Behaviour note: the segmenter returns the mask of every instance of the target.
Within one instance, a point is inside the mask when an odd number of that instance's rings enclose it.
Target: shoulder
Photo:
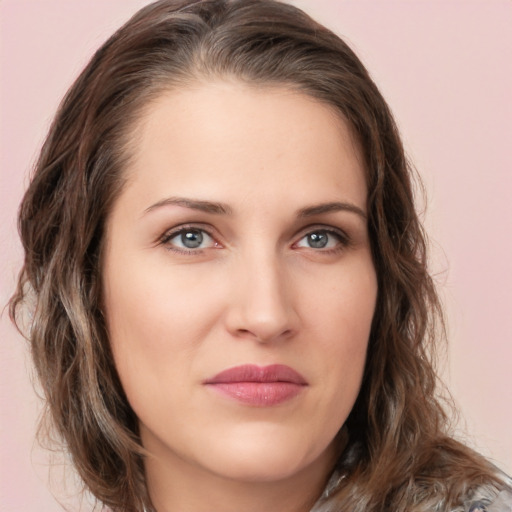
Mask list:
[[[341,459],[326,486],[324,492],[315,505],[311,512],[328,512],[348,510],[363,512],[391,511],[396,512],[512,512],[512,480],[490,461],[453,438],[443,436],[427,443],[416,450],[409,466],[404,468],[393,468],[394,472],[382,473],[377,478],[371,468],[364,467],[365,461],[361,462],[354,456],[354,466]]]
[[[512,491],[504,490],[497,494],[494,498],[484,498],[468,502],[465,507],[464,512],[512,512]]]
[[[465,499],[463,505],[450,512],[512,512],[512,479],[496,468],[496,475],[497,479],[501,484],[491,484],[481,485],[475,488]]]
[[[505,476],[507,487],[501,490],[488,486],[482,486],[475,491],[470,500],[466,501],[463,509],[460,509],[461,512],[512,512],[512,480]]]

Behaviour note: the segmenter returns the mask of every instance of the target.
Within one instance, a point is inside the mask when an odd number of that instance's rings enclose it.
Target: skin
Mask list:
[[[127,172],[128,180],[108,219],[104,264],[104,296],[107,321],[114,358],[127,398],[139,419],[142,443],[150,453],[145,463],[151,499],[159,512],[308,511],[321,493],[339,450],[335,438],[352,408],[360,388],[377,291],[366,220],[367,189],[361,155],[345,122],[329,107],[304,94],[284,88],[256,87],[221,80],[167,92],[149,105],[133,133],[133,157]],[[277,405],[253,406],[213,391],[203,382],[224,370],[247,363],[259,365],[286,364],[301,374],[307,383],[296,396]],[[194,237],[200,232],[204,241],[196,248],[184,248],[182,233]],[[319,236],[328,244],[323,248],[313,244]],[[196,201],[223,204],[215,208]]]

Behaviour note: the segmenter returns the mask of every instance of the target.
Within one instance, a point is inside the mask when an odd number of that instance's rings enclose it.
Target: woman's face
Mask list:
[[[131,406],[139,419],[142,443],[154,456],[146,462],[169,471],[248,481],[274,481],[330,467],[335,455],[334,438],[351,410],[360,388],[377,291],[376,275],[371,256],[366,217],[367,190],[361,156],[346,124],[328,107],[309,97],[285,88],[254,88],[235,82],[216,82],[166,93],[148,107],[134,131],[133,158],[127,171],[128,182],[109,216],[104,264],[104,299],[110,339],[117,370]]]

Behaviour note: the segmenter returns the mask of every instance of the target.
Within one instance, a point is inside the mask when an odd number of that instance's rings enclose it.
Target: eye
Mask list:
[[[325,250],[340,248],[347,244],[346,237],[334,230],[322,229],[318,229],[308,233],[296,243],[296,247],[315,249],[327,249]]]
[[[172,232],[165,235],[162,240],[162,244],[167,245],[170,249],[183,252],[196,251],[218,246],[214,239],[203,229],[186,227]]]

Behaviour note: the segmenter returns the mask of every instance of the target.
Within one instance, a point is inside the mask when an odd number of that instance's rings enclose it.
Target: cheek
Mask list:
[[[126,393],[130,398],[132,389],[137,390],[134,394],[140,394],[141,388],[159,388],[158,376],[164,374],[187,375],[194,354],[218,317],[218,302],[212,289],[215,285],[199,272],[195,274],[164,265],[149,264],[145,261],[129,260],[125,255],[115,259],[115,264],[106,266],[104,290],[108,331],[115,362]]]
[[[303,306],[310,311],[309,318],[312,339],[316,345],[316,350],[312,351],[312,357],[322,369],[320,375],[329,391],[320,397],[319,407],[339,413],[336,421],[343,422],[350,411],[358,395],[364,371],[369,338],[377,297],[377,279],[373,265],[369,259],[353,266],[350,271],[331,280],[331,286],[325,288],[322,293],[310,294]]]
[[[301,297],[304,316],[311,325],[325,333],[320,339],[325,339],[329,349],[342,352],[346,351],[359,353],[362,348],[365,352],[376,304],[377,294],[377,277],[369,254],[365,257],[354,258],[341,268],[334,268],[331,275],[321,276],[312,275],[308,282],[304,282],[304,288],[299,292]]]

